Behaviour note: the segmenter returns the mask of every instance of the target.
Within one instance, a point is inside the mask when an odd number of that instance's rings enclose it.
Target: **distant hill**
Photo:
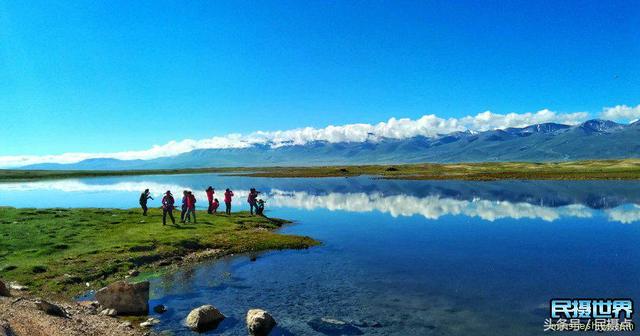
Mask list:
[[[377,141],[333,143],[318,141],[300,145],[293,145],[274,148],[268,145],[258,145],[248,148],[214,149],[200,149],[174,156],[148,160],[91,159],[71,164],[39,164],[21,167],[27,169],[111,170],[173,168],[284,166],[310,166],[315,165],[438,162],[474,162],[527,161],[531,162],[603,159],[640,158],[640,122],[625,125],[606,120],[595,119],[573,126],[551,123],[538,124],[520,128],[511,128],[481,132],[458,132],[432,137],[419,136],[405,139],[384,139]]]

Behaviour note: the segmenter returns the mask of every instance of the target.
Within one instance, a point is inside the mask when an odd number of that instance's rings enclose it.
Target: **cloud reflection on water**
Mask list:
[[[507,218],[518,219],[538,219],[551,222],[565,217],[582,218],[591,218],[599,211],[603,213],[609,221],[624,223],[632,223],[640,220],[640,206],[635,204],[625,204],[605,210],[596,210],[579,203],[560,206],[548,206],[520,201],[492,200],[475,197],[463,199],[438,195],[416,196],[404,193],[388,195],[378,191],[368,192],[331,192],[313,193],[308,191],[269,189],[261,197],[265,199],[269,208],[290,208],[310,210],[325,209],[332,211],[365,212],[375,211],[388,214],[394,217],[419,215],[425,218],[434,220],[447,215],[461,215],[491,221]],[[51,190],[70,193],[95,193],[124,192],[137,193],[147,188],[151,190],[154,197],[161,197],[164,191],[171,190],[177,197],[182,190],[190,190],[190,187],[178,184],[141,181],[135,181],[111,183],[89,183],[79,179],[8,183],[0,184],[0,193]],[[247,190],[235,190],[234,205],[244,205],[247,194]],[[194,191],[199,200],[207,200],[204,191]],[[200,207],[204,206],[204,202],[200,201]],[[221,193],[216,196],[222,198]]]

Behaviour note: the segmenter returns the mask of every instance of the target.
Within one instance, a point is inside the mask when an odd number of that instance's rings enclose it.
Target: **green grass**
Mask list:
[[[538,163],[522,162],[474,163],[430,164],[374,165],[320,166],[312,167],[214,168],[190,169],[109,171],[48,171],[0,170],[0,181],[15,181],[66,178],[108,176],[171,174],[221,173],[254,177],[330,177],[368,175],[373,175],[388,179],[401,179],[430,180],[449,179],[472,180],[528,179],[567,180],[606,179],[640,179],[640,159],[625,159],[623,160],[598,160]]]
[[[276,249],[305,248],[316,245],[316,241],[308,237],[279,234],[271,231],[283,225],[287,221],[253,216],[246,213],[237,213],[230,216],[222,215],[209,215],[205,212],[197,212],[199,223],[161,226],[161,209],[150,209],[147,217],[142,217],[139,210],[93,209],[32,209],[0,208],[0,278],[6,281],[14,281],[29,286],[32,293],[69,298],[88,289],[85,285],[88,281],[92,288],[98,288],[117,279],[122,279],[129,269],[135,269],[152,272],[158,271],[157,262],[209,248],[222,249],[221,254],[238,253]]]

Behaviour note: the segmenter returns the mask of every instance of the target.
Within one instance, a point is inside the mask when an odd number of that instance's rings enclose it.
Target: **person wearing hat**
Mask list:
[[[143,211],[143,216],[147,216],[147,209],[148,211],[147,205],[147,201],[148,199],[152,199],[153,201],[153,197],[150,196],[150,192],[149,189],[145,189],[143,193],[141,194],[139,199],[139,203]]]
[[[163,225],[166,225],[166,217],[168,213],[171,219],[173,224],[175,225],[175,220],[173,214],[173,210],[175,201],[173,196],[169,190],[167,191],[166,191],[165,195],[162,200],[163,216]]]

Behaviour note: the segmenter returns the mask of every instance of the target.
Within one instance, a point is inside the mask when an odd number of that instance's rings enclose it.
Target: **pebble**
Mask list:
[[[140,327],[145,328],[150,328],[155,325],[160,323],[161,322],[157,319],[153,318],[149,318],[147,321],[140,323]]]
[[[161,314],[167,311],[167,307],[165,305],[159,304],[161,305],[156,305],[153,309],[155,312]]]
[[[10,284],[10,288],[14,290],[23,291],[29,290],[28,289],[28,287],[23,285],[21,285],[15,282],[11,282]]]
[[[117,311],[114,309],[105,309],[100,312],[101,315],[111,316],[109,317],[115,317],[117,315]]]

